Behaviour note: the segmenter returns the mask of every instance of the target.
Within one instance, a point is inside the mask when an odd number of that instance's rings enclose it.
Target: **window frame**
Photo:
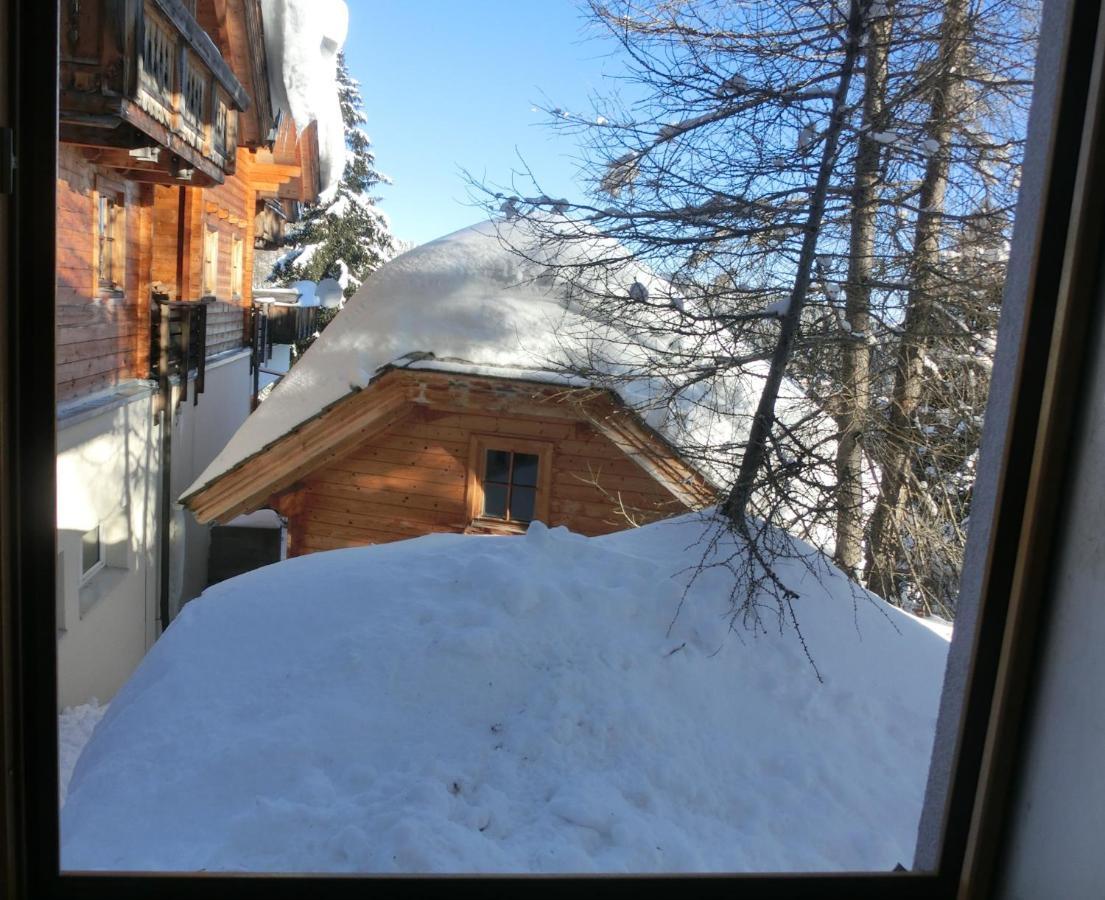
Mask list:
[[[232,298],[240,300],[243,295],[244,273],[244,239],[240,234],[234,233],[231,238],[230,289]]]
[[[219,233],[217,228],[208,224],[204,226],[203,245],[203,264],[201,282],[201,295],[205,297],[217,297],[218,279]]]
[[[1055,562],[1048,518],[1074,484],[1057,489],[1041,472],[1040,457],[1062,460],[1063,440],[1077,424],[1077,413],[1061,394],[1083,374],[1084,354],[1068,351],[1093,331],[1096,297],[1075,296],[1090,281],[1098,287],[1102,242],[1068,260],[1067,251],[1095,226],[1072,216],[1074,174],[1105,162],[1088,137],[1091,122],[1105,119],[1100,76],[1105,46],[1099,39],[1100,0],[1046,0],[1041,50],[1049,46],[1054,70],[1044,79],[1058,85],[1056,102],[1042,112],[1034,100],[1028,148],[1037,197],[1019,211],[1017,231],[1030,231],[1031,279],[1012,288],[1024,321],[1014,321],[1011,399],[986,544],[979,568],[978,625],[953,641],[968,653],[969,670],[946,799],[940,861],[937,872],[745,875],[694,878],[696,893],[750,897],[952,898],[983,895],[1002,844],[1001,811],[1012,768],[1025,754],[1017,710],[1032,677],[1039,638],[1031,626],[1046,598],[1027,589],[1034,579],[1045,579]],[[17,158],[14,202],[0,196],[0,220],[13,210],[7,278],[13,290],[0,292],[7,332],[0,334],[0,428],[6,436],[0,455],[4,491],[0,491],[0,642],[0,695],[3,699],[3,817],[0,824],[4,884],[9,897],[116,898],[225,896],[300,897],[305,894],[358,898],[377,888],[413,896],[456,890],[448,881],[289,877],[60,874],[58,870],[56,652],[53,604],[39,602],[52,588],[56,567],[54,540],[54,408],[39,387],[53,382],[53,307],[42,303],[43,275],[54,269],[58,5],[29,0],[0,0],[0,17],[9,16]],[[565,889],[558,879],[526,880],[507,878],[486,882],[495,894]],[[676,879],[663,876],[646,881],[678,890]],[[1082,206],[1103,198],[1097,193],[1079,199]]]
[[[121,182],[98,174],[94,179],[93,202],[93,248],[94,296],[118,297],[125,293],[126,275],[126,189]],[[105,202],[115,211],[108,229],[112,233],[105,238],[103,210]],[[104,278],[104,241],[110,244],[109,262],[111,269],[110,277]]]
[[[524,533],[533,520],[549,525],[554,443],[504,434],[480,433],[470,435],[466,483],[467,533],[516,534]],[[483,483],[486,476],[486,455],[491,450],[537,455],[538,463],[533,519],[525,522],[490,516],[483,514],[484,496]]]
[[[105,559],[106,549],[103,534],[103,527],[102,523],[97,523],[95,528],[82,533],[81,544],[82,555],[81,556],[81,563],[82,569],[79,580],[79,586],[83,587],[91,581],[106,565]],[[83,569],[83,544],[84,536],[93,530],[97,532],[98,557],[93,566],[86,570]]]

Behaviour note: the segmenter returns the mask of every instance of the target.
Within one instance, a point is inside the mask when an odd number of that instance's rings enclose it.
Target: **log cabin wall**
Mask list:
[[[246,338],[244,311],[251,302],[255,192],[244,173],[229,176],[224,184],[209,189],[184,188],[183,284],[178,287],[178,222],[181,196],[179,187],[147,184],[120,179],[117,172],[88,162],[79,146],[60,144],[57,187],[57,397],[62,403],[126,381],[149,377],[149,306],[151,290],[163,291],[174,298],[197,299],[201,296],[205,230],[216,230],[220,238],[215,298],[220,302],[211,310],[211,343],[208,355],[243,346]],[[101,287],[98,272],[97,191],[107,191],[120,201],[123,272],[116,289]],[[241,289],[236,295],[231,284],[232,255],[235,237],[242,243]],[[249,153],[239,148],[239,157]]]
[[[618,497],[641,523],[682,512],[687,508],[588,422],[457,411],[453,413],[416,406],[404,419],[316,471],[272,504],[289,518],[289,555],[405,539],[433,532],[464,532],[469,525],[467,487],[472,435],[493,435],[551,443],[551,472],[548,525],[564,525],[576,532],[592,536],[624,529],[631,524],[617,510]]]
[[[200,296],[204,260],[203,243],[204,231],[218,232],[218,262],[215,297],[219,300],[247,309],[252,301],[251,276],[252,271],[256,193],[249,180],[249,150],[238,148],[238,169],[220,185],[203,189],[200,197],[196,202],[197,215],[191,224],[193,250],[189,253],[190,281],[194,287],[194,296]],[[242,241],[243,262],[240,292],[232,290],[231,275],[232,248],[235,238]]]
[[[148,363],[148,311],[152,246],[154,196],[150,185],[116,180],[112,172],[89,163],[76,146],[59,145],[57,191],[57,327],[56,389],[59,402],[76,398],[146,374]],[[97,269],[97,189],[117,195],[123,215],[121,262],[123,266],[117,289],[101,289]]]

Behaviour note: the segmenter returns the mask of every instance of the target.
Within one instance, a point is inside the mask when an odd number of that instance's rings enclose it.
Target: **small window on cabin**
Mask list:
[[[125,214],[122,194],[113,190],[99,188],[96,193],[96,264],[98,285],[101,291],[117,292],[123,289],[125,270]]]
[[[483,516],[528,524],[534,518],[539,460],[538,454],[512,452],[507,450],[490,449],[486,450],[483,487]]]
[[[236,298],[242,297],[243,276],[243,239],[239,236],[235,235],[232,240],[231,267],[231,289],[232,295]]]
[[[470,446],[470,467],[468,488],[470,528],[474,530],[507,533],[520,533],[535,519],[547,520],[549,513],[552,444],[545,442],[491,435],[473,435]]]
[[[217,285],[219,238],[218,232],[214,230],[206,230],[204,240],[203,296],[215,296]]]

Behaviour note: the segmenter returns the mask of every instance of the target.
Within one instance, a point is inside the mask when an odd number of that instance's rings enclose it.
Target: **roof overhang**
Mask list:
[[[476,407],[484,412],[588,422],[688,508],[700,508],[717,500],[717,491],[700,472],[681,457],[670,444],[608,389],[570,386],[511,377],[388,366],[381,369],[366,388],[346,395],[241,462],[180,498],[200,523],[224,522],[264,504],[271,495],[284,491],[317,469],[388,428],[420,408],[444,411]]]

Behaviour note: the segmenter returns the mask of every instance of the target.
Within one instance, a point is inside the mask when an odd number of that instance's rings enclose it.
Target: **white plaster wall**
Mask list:
[[[172,563],[170,571],[170,593],[171,615],[175,615],[183,604],[201,593],[206,583],[210,527],[198,525],[192,515],[175,502],[222,449],[249,414],[252,387],[248,351],[241,351],[207,364],[204,390],[197,405],[193,405],[194,385],[189,384],[187,400],[179,406],[174,416],[171,489],[174,501],[172,519]]]
[[[161,437],[155,417],[155,385],[135,381],[115,393],[87,399],[80,407],[67,409],[59,422],[57,471],[58,483],[58,657],[59,707],[110,700],[160,634],[158,508],[161,485]],[[206,467],[249,413],[250,392],[249,351],[232,354],[207,366],[204,393],[193,407],[194,384],[189,384],[188,397],[174,412],[171,485],[174,499]],[[170,530],[170,614],[175,615],[183,604],[200,593],[206,582],[209,531],[174,502]],[[81,586],[81,535],[98,524],[103,525],[106,565]]]
[[[157,548],[155,538],[157,502],[158,444],[152,409],[153,395],[149,387],[136,387],[130,396],[116,396],[102,407],[66,417],[59,422],[57,469],[58,576],[58,653],[59,705],[63,707],[87,702],[93,697],[106,702],[124,682],[156,637]],[[103,525],[106,565],[81,587],[80,535],[99,523]]]

